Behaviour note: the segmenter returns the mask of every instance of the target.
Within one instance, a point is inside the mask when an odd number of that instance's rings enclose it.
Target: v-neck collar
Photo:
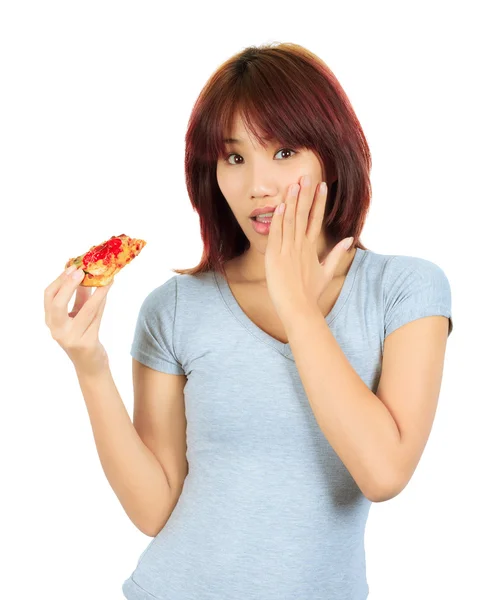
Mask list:
[[[212,271],[213,276],[217,286],[227,306],[240,323],[253,335],[285,356],[294,360],[292,351],[289,343],[285,344],[264,331],[251,320],[242,309],[232,292],[227,280],[221,273]],[[328,326],[334,321],[345,304],[352,290],[355,278],[360,265],[365,257],[367,251],[356,247],[356,252],[352,262],[344,280],[340,293],[335,303],[325,319]]]

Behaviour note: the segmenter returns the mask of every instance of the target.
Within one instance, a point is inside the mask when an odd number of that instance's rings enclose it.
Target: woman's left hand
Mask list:
[[[275,210],[270,228],[265,255],[265,269],[268,292],[278,315],[285,326],[300,312],[318,306],[319,299],[331,280],[341,259],[347,251],[343,244],[345,240],[340,241],[331,251],[323,262],[319,262],[317,251],[318,241],[322,226],[327,194],[326,183],[313,189],[303,176],[301,183],[290,186],[283,214],[279,213],[279,206]],[[352,242],[354,238],[345,238]]]

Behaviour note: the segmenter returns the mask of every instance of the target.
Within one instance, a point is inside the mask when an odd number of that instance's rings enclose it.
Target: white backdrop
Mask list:
[[[478,527],[476,487],[478,454],[477,435],[478,408],[477,357],[476,237],[478,152],[477,33],[470,2],[458,1],[452,6],[435,2],[313,2],[309,8],[298,3],[220,2],[197,3],[28,1],[3,2],[0,9],[0,190],[3,240],[2,333],[1,509],[2,597],[10,600],[43,597],[53,600],[122,600],[121,586],[151,539],[135,529],[104,477],[75,370],[44,324],[43,290],[60,274],[67,259],[120,232],[148,241],[140,256],[115,279],[104,313],[99,337],[108,351],[114,380],[131,417],[133,404],[130,348],[139,307],[148,293],[174,274],[169,269],[196,266],[202,253],[198,219],[191,209],[184,180],[184,137],[190,112],[202,86],[223,61],[250,44],[296,42],[315,52],[333,70],[350,99],[369,142],[373,160],[373,200],[361,241],[375,252],[423,257],[442,267],[451,283],[454,330],[449,340],[438,409],[430,438],[418,467],[406,489],[391,501],[372,505],[366,532],[367,574],[371,600],[471,598],[477,593]]]

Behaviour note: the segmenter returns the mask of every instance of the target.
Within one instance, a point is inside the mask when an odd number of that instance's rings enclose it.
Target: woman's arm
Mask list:
[[[156,457],[143,442],[135,429],[114,382],[109,366],[107,364],[103,369],[93,376],[76,368],[77,374],[88,412],[98,453],[103,470],[112,488],[128,516],[137,528],[145,534],[154,537],[163,528],[176,504],[178,498],[173,494],[164,471]]]

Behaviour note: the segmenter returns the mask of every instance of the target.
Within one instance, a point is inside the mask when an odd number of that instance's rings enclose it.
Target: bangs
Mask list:
[[[239,90],[223,96],[224,100],[215,107],[215,116],[208,133],[203,139],[203,159],[209,162],[214,162],[227,155],[228,151],[226,141],[232,138],[232,130],[236,118],[242,120],[246,130],[256,143],[265,149],[270,142],[276,141],[281,145],[299,148],[315,149],[312,133],[311,117],[301,110],[297,101],[290,100],[293,96],[283,89],[276,91],[272,85],[260,85],[253,81]],[[250,93],[251,89],[255,90],[254,94]]]

